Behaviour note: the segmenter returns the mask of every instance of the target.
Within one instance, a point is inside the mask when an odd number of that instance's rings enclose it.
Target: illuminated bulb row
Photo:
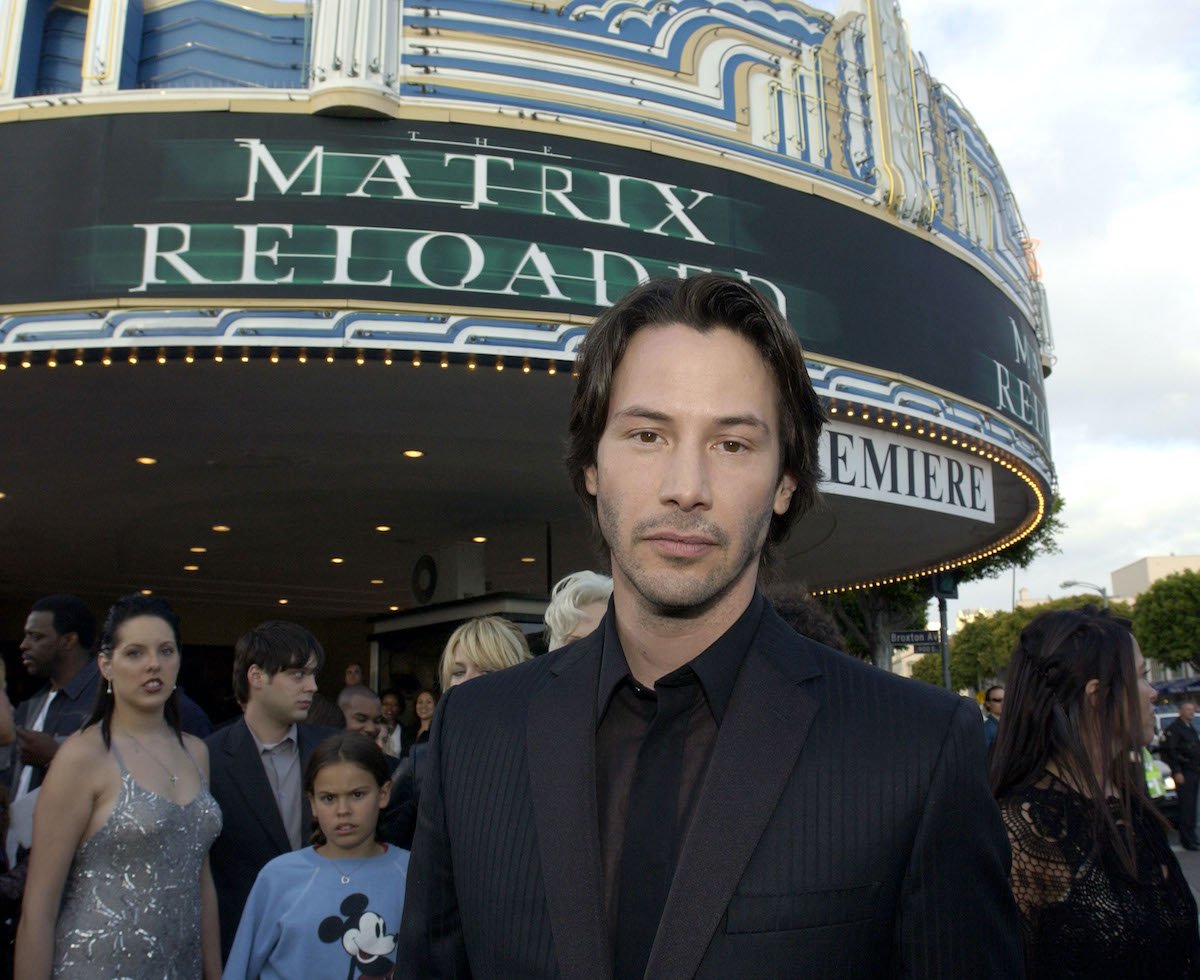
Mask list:
[[[948,427],[937,425],[903,415],[890,414],[885,416],[878,410],[848,402],[841,409],[836,401],[831,401],[828,411],[831,416],[844,415],[848,418],[860,417],[867,422],[873,420],[880,425],[888,423],[892,429],[914,432],[917,436],[926,437],[933,441],[948,443],[951,447],[959,448],[1000,464],[1016,472],[1015,468],[1007,461],[1016,458],[1002,454],[1000,450],[972,437]]]
[[[937,573],[961,568],[974,562],[993,556],[1017,543],[1029,535],[1041,522],[1045,515],[1046,503],[1045,498],[1035,480],[1019,468],[1002,461],[1004,466],[1025,482],[1037,499],[1036,513],[1013,534],[988,548],[973,552],[962,558],[925,568],[909,573],[862,581],[854,584],[813,591],[813,595],[830,595],[847,593],[861,589],[885,586],[927,577]]]
[[[52,350],[47,354],[45,363],[47,367],[56,368],[60,362],[58,351]],[[356,349],[354,360],[358,366],[363,366],[369,361],[366,349]],[[155,359],[158,364],[166,364],[170,358],[168,348],[158,348]],[[390,366],[395,363],[396,355],[392,349],[385,349],[382,358],[384,366]],[[283,358],[279,347],[270,349],[268,360],[273,364],[279,364]],[[197,358],[194,348],[187,347],[182,358],[188,364],[196,363]],[[20,366],[27,369],[34,366],[33,354],[26,353],[21,356]],[[309,360],[308,348],[299,348],[296,359],[299,364],[307,364]],[[110,349],[105,349],[100,359],[103,366],[111,366],[114,358]],[[222,347],[215,347],[211,359],[216,363],[221,363],[226,359]],[[85,350],[79,349],[72,360],[76,366],[83,366],[86,362]],[[413,367],[422,367],[423,360],[421,351],[413,351],[410,361]],[[251,349],[242,347],[239,354],[240,363],[249,363],[252,358]],[[521,371],[525,374],[531,374],[533,369],[529,356],[521,359]],[[502,372],[507,365],[504,356],[496,356],[493,366],[497,372]],[[137,348],[131,348],[127,355],[128,364],[137,364],[140,356]],[[466,363],[469,370],[475,371],[479,365],[475,354],[468,354]],[[337,359],[336,350],[331,348],[326,351],[325,362],[333,365]],[[441,368],[448,368],[450,364],[449,353],[442,352],[438,363]],[[547,362],[547,375],[557,375],[557,362],[552,359]],[[0,353],[0,371],[8,370],[7,355]],[[573,371],[571,376],[578,377],[577,373]]]

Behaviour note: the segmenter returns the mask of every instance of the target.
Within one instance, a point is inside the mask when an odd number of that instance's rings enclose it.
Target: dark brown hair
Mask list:
[[[772,516],[767,538],[767,547],[784,540],[793,522],[814,505],[821,475],[818,461],[819,435],[826,418],[805,367],[803,350],[794,331],[775,307],[748,284],[733,277],[708,273],[685,279],[655,278],[632,290],[597,318],[580,346],[576,360],[578,378],[571,406],[566,464],[575,489],[590,514],[598,539],[597,502],[586,486],[585,470],[596,463],[598,444],[607,422],[613,377],[635,332],[648,327],[682,324],[703,333],[725,327],[753,344],[775,379],[780,424],[781,474],[790,473],[798,483],[784,514]]]
[[[282,670],[304,668],[315,657],[317,671],[321,669],[326,658],[320,643],[311,632],[297,624],[285,621],[265,621],[241,636],[236,643],[232,679],[233,691],[238,704],[245,706],[249,699],[248,669],[252,666],[259,666],[270,678]]]
[[[389,782],[391,770],[386,756],[373,740],[359,732],[342,732],[328,737],[319,743],[313,751],[304,773],[303,786],[305,795],[311,797],[314,793],[315,780],[319,772],[328,765],[344,762],[361,768],[371,775],[380,788]],[[314,814],[311,843],[316,846],[324,845],[327,841]]]
[[[1090,605],[1074,610],[1049,611],[1036,616],[1022,632],[1008,669],[1005,703],[990,764],[990,786],[997,799],[1028,788],[1042,780],[1051,764],[1065,782],[1088,799],[1098,847],[1107,841],[1128,876],[1137,877],[1133,837],[1120,829],[1133,827],[1132,811],[1135,804],[1155,813],[1145,794],[1141,760],[1132,760],[1130,751],[1141,748],[1141,720],[1133,638],[1128,621]],[[1105,780],[1110,781],[1118,796],[1119,822],[1108,807]],[[1096,750],[1113,755],[1102,778],[1097,775]],[[1099,680],[1094,710],[1089,704],[1085,689],[1091,679]]]

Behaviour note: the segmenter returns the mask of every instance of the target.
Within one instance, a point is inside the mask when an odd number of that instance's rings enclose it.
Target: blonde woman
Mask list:
[[[450,636],[443,651],[440,667],[440,680],[443,691],[482,675],[504,669],[532,659],[525,636],[516,624],[499,616],[488,616],[474,619],[459,626]]]

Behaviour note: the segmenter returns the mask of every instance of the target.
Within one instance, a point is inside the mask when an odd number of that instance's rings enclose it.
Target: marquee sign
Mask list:
[[[60,303],[202,305],[209,301],[311,301],[315,307],[367,303],[516,311],[545,317],[593,316],[644,277],[718,271],[743,278],[783,308],[810,353],[906,377],[970,399],[1020,426],[1044,447],[1048,430],[1036,335],[1016,305],[978,270],[891,224],[822,198],[733,172],[644,151],[535,133],[447,124],[236,113],[183,113],[72,117],[0,126],[0,185],[6,188],[6,219],[0,231],[0,308]]]
[[[991,464],[971,454],[897,433],[854,426],[834,421],[824,427],[820,447],[820,462],[825,478],[819,487],[823,492],[936,511],[987,524],[995,523],[995,507]]]

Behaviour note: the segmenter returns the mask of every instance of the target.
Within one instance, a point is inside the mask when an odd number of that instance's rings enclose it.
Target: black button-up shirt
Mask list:
[[[656,690],[643,687],[632,677],[618,636],[612,604],[604,620],[604,639],[596,705],[596,769],[600,840],[604,881],[605,911],[610,940],[614,939],[618,904],[619,873],[631,787],[640,747],[656,711]],[[737,676],[758,627],[766,602],[757,591],[746,610],[718,640],[688,663],[659,679],[654,687],[685,686],[693,688],[692,706],[688,714],[679,799],[675,822],[674,855],[678,855]]]

